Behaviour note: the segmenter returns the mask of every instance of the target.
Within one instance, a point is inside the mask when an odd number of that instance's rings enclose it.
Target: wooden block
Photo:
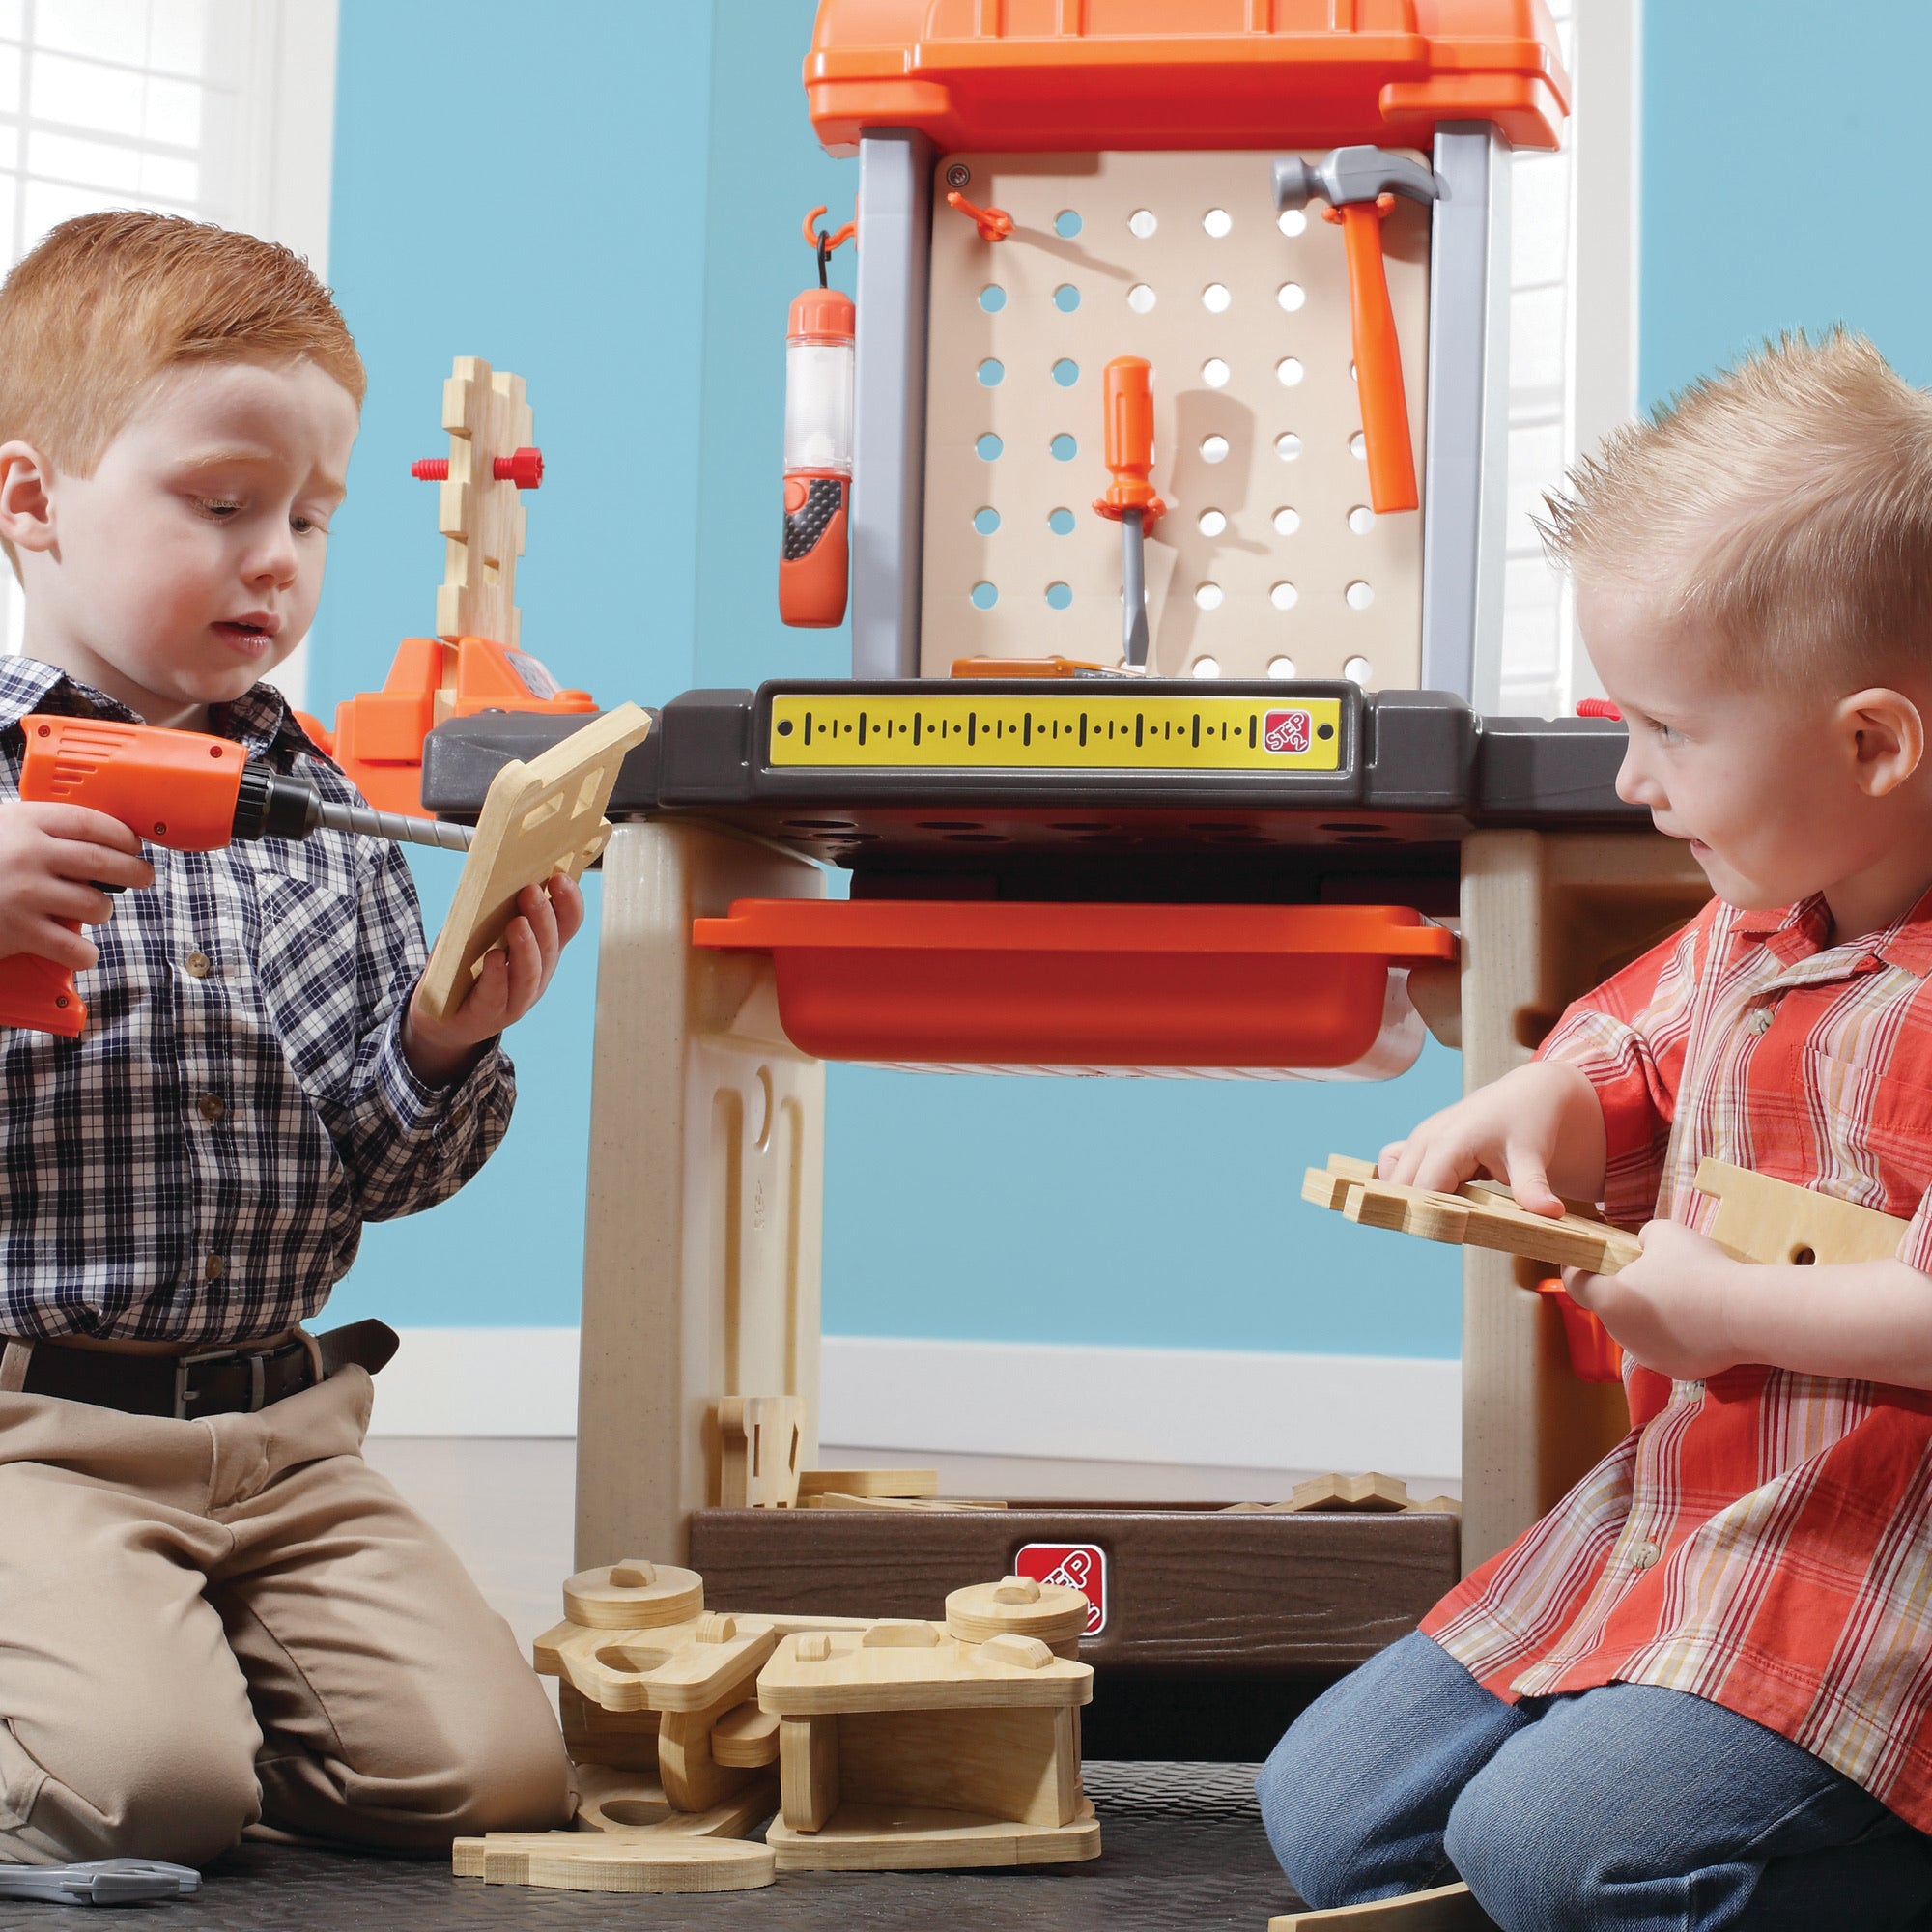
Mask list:
[[[654,1770],[649,1773],[594,1763],[574,1764],[578,1797],[576,1819],[580,1831],[613,1832],[632,1831],[657,1824],[674,1814]]]
[[[800,1498],[829,1493],[859,1498],[895,1500],[936,1497],[940,1484],[936,1469],[816,1469],[800,1472],[798,1492]]]
[[[1034,1636],[1052,1646],[1076,1641],[1086,1629],[1092,1606],[1084,1592],[1065,1583],[1043,1585],[1035,1578],[1010,1576],[996,1583],[974,1585],[950,1593],[945,1600],[946,1626],[949,1633],[966,1642],[981,1643],[1006,1632]]]
[[[1770,1264],[1829,1264],[1894,1258],[1909,1223],[1810,1188],[1785,1183],[1709,1157],[1701,1161],[1694,1182],[1699,1191],[1718,1198],[1719,1205],[1709,1231],[1713,1237],[1745,1260]]]
[[[1037,1826],[970,1816],[954,1811],[855,1804],[844,1804],[817,1833],[803,1834],[781,1818],[768,1827],[766,1835],[781,1871],[822,1870],[923,1870],[1065,1863],[1095,1859],[1101,1851],[1100,1833],[1091,1805],[1083,1801],[1079,1815],[1064,1826]]]
[[[1462,1511],[1462,1503],[1459,1497],[1441,1494],[1419,1500],[1411,1499],[1406,1506],[1407,1512],[1414,1514],[1431,1513],[1451,1515],[1460,1518]]]
[[[437,635],[451,643],[466,635],[514,646],[519,642],[520,617],[515,602],[516,564],[525,548],[526,514],[515,481],[496,478],[493,462],[534,443],[533,417],[523,378],[474,357],[457,357],[443,389],[442,425],[451,437],[448,473],[439,492],[439,528],[447,540],[445,579],[437,599]]]
[[[715,1406],[721,1455],[719,1507],[795,1507],[800,1495],[800,1460],[806,1417],[806,1403],[796,1396],[725,1397]]]
[[[603,814],[623,758],[650,731],[650,717],[637,704],[627,702],[599,717],[527,764],[512,759],[493,779],[450,909],[416,992],[431,1015],[446,1019],[464,1001],[486,953],[499,946],[521,890],[561,871],[576,880],[602,850],[611,832]]]
[[[720,1804],[756,1778],[757,1767],[721,1762],[712,1750],[712,1732],[719,1720],[754,1695],[759,1662],[769,1651],[769,1639],[765,1648],[711,1704],[696,1709],[665,1711],[659,1736],[659,1774],[671,1807],[684,1812],[700,1812]]]
[[[782,1718],[780,1724],[780,1754],[782,1822],[789,1830],[809,1833],[817,1832],[832,1817],[839,1800],[838,1720],[836,1716]]]
[[[559,1716],[567,1753],[577,1765],[617,1768],[655,1778],[657,1768],[657,1739],[660,1721],[657,1712],[610,1713],[583,1695],[566,1679],[558,1688]]]
[[[1287,1511],[1340,1510],[1374,1512],[1403,1511],[1409,1503],[1405,1483],[1373,1471],[1361,1475],[1347,1476],[1331,1473],[1312,1478],[1296,1486],[1285,1503],[1274,1506]]]
[[[854,1642],[850,1636],[824,1634],[791,1637],[781,1643],[757,1679],[760,1707],[788,1718],[841,1712],[1001,1708],[1010,1706],[1072,1706],[1092,1701],[1092,1667],[1060,1658],[1009,1662],[994,1644],[971,1645],[936,1632],[932,1645]],[[1005,1638],[1000,1644],[1027,1644],[1030,1638]]]
[[[712,1730],[712,1753],[718,1764],[735,1767],[755,1768],[777,1763],[779,1753],[778,1716],[762,1711],[755,1702],[745,1702],[722,1717]]]
[[[839,1802],[954,1811],[996,1820],[1048,1826],[1072,1823],[1082,1803],[1077,1719],[1073,1706],[1056,1709],[946,1710],[848,1713],[830,1720],[837,1725]]]
[[[563,1585],[564,1615],[573,1626],[632,1631],[684,1623],[697,1616],[703,1609],[703,1581],[695,1571],[628,1558],[620,1563],[576,1573]],[[557,1634],[550,1632],[542,1643]]]
[[[1309,1168],[1305,1172],[1301,1197],[1314,1205],[1339,1211],[1343,1208],[1350,1185],[1373,1180],[1377,1176],[1376,1164],[1346,1154],[1332,1153],[1323,1169]]]
[[[995,1511],[1009,1508],[1005,1500],[911,1498],[860,1495],[836,1492],[814,1492],[801,1498],[802,1507],[816,1509],[911,1511]]]
[[[486,1882],[601,1892],[699,1892],[749,1889],[773,1883],[776,1855],[766,1846],[710,1836],[646,1832],[612,1833],[559,1832],[547,1833],[492,1833],[482,1839],[457,1839],[452,1849],[452,1870],[457,1877],[480,1877]]]
[[[1458,1884],[1355,1906],[1274,1916],[1268,1920],[1268,1932],[1320,1932],[1321,1928],[1334,1928],[1336,1932],[1494,1932],[1494,1924],[1463,1884]],[[785,1867],[781,1854],[780,1868]]]

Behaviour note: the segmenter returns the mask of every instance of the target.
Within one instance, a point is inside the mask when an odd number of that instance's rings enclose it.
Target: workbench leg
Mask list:
[[[576,1563],[580,1569],[634,1556],[684,1563],[689,1511],[716,1501],[720,1452],[712,1406],[725,1395],[794,1395],[805,1403],[801,1467],[817,1463],[820,1236],[824,1125],[823,1066],[783,1039],[767,958],[693,949],[693,918],[724,914],[735,897],[824,897],[824,873],[806,861],[715,826],[666,819],[618,825],[605,855],[593,1081],[579,1404]]]
[[[1472,1092],[1527,1061],[1569,1003],[1689,919],[1709,896],[1709,885],[1684,843],[1646,830],[1624,833],[1482,832],[1463,841],[1462,1029],[1465,1092]],[[1489,1558],[1544,1514],[1628,1429],[1627,1407],[1619,1385],[1581,1382],[1572,1374],[1558,1306],[1527,1286],[1547,1270],[1536,1264],[1468,1247],[1464,1252],[1462,1549],[1465,1573]]]

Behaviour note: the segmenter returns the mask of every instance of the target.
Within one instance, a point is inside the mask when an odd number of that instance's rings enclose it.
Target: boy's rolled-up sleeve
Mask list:
[[[408,1002],[426,963],[427,952],[413,881],[399,850],[387,848],[362,887],[358,940],[358,1050],[346,1102],[331,1122],[331,1134],[355,1187],[362,1219],[384,1220],[427,1208],[450,1197],[476,1173],[502,1140],[515,1100],[514,1067],[498,1043],[489,1043],[469,1072],[445,1087],[430,1087],[414,1073],[402,1049],[402,1029]]]
[[[1608,1220],[1637,1226],[1654,1214],[1681,1079],[1692,1000],[1717,904],[1715,900],[1685,927],[1571,1005],[1536,1052],[1535,1059],[1573,1065],[1590,1080],[1604,1114],[1606,1159],[1603,1208]]]

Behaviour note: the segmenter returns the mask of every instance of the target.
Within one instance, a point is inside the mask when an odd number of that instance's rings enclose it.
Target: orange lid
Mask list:
[[[828,288],[810,288],[800,294],[790,306],[787,339],[827,339],[852,341],[855,336],[856,309],[851,298],[839,291]]]
[[[1546,0],[1086,0],[1077,8],[1059,0],[821,0],[804,79],[814,128],[828,152],[851,154],[865,128],[917,127],[945,152],[1322,147],[1359,142],[1426,147],[1439,122],[1493,121],[1515,146],[1555,148],[1570,89]]]

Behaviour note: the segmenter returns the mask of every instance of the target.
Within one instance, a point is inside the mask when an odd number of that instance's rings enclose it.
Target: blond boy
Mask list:
[[[314,1342],[301,1329],[353,1261],[362,1223],[428,1208],[462,1186],[502,1138],[515,1090],[496,1037],[537,999],[582,910],[567,883],[526,895],[507,947],[450,1021],[433,1021],[412,999],[425,950],[411,876],[393,847],[330,832],[196,854],[151,850],[102,813],[17,800],[23,717],[38,710],[217,732],[341,800],[355,796],[262,677],[297,646],[313,616],[364,388],[360,360],[327,294],[295,256],[251,238],[156,214],[112,213],[64,223],[16,268],[0,294],[0,531],[26,597],[22,654],[0,664],[0,954],[36,953],[78,970],[91,1016],[79,1039],[0,1029],[0,1860],[42,1863],[132,1854],[199,1863],[252,1828],[414,1852],[440,1848],[458,1832],[563,1823],[569,1772],[544,1694],[448,1548],[359,1456],[386,1335],[370,1323]]]
[[[1602,1201],[1612,1219],[1643,1223],[1643,1257],[1619,1274],[1568,1283],[1625,1347],[1633,1433],[1544,1520],[1440,1603],[1421,1627],[1315,1704],[1276,1749],[1260,1786],[1275,1848],[1295,1886],[1321,1906],[1389,1896],[1461,1876],[1506,1929],[1904,1926],[1932,1899],[1932,401],[1899,381],[1865,341],[1837,332],[1819,344],[1791,338],[1614,437],[1554,505],[1549,543],[1574,573],[1585,644],[1631,734],[1618,790],[1696,855],[1717,895],[1683,931],[1572,1006],[1531,1064],[1422,1123],[1381,1156],[1385,1176],[1433,1188],[1490,1173],[1552,1215],[1560,1194]],[[1831,1266],[1747,1266],[1698,1231],[1709,1206],[1690,1184],[1706,1154],[1910,1219],[1896,1260]]]

